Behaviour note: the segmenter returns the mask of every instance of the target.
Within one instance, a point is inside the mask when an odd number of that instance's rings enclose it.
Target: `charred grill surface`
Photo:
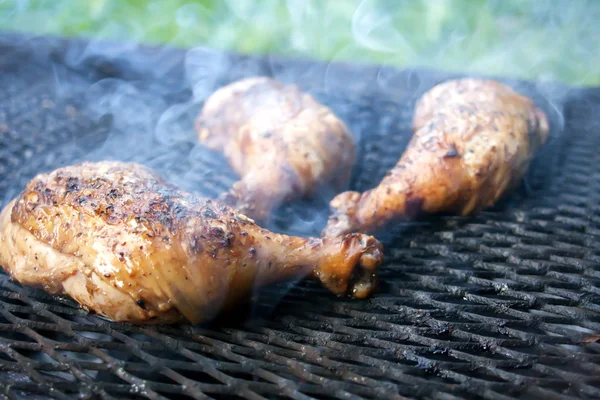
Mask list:
[[[386,240],[386,262],[380,271],[381,288],[370,301],[335,299],[316,283],[307,282],[290,288],[272,289],[231,320],[203,326],[138,326],[114,323],[88,315],[69,299],[54,298],[42,291],[19,286],[0,274],[0,388],[11,397],[65,398],[69,397],[190,398],[435,398],[598,398],[600,366],[600,219],[600,136],[597,132],[600,91],[511,82],[507,83],[529,96],[547,112],[552,126],[562,127],[557,111],[564,112],[564,128],[551,132],[549,143],[532,165],[526,184],[501,204],[474,217],[438,217],[415,224],[395,227],[395,239]],[[95,59],[73,66],[84,46],[79,42],[27,41],[0,38],[0,50],[9,57],[0,58],[0,199],[13,199],[33,175],[88,158],[98,160],[117,149],[119,159],[145,163],[189,190],[216,197],[237,179],[224,160],[208,156],[196,147],[192,124],[199,107],[179,114],[172,127],[191,132],[189,139],[165,144],[156,128],[146,144],[133,134],[144,129],[122,115],[162,115],[171,105],[188,101],[189,96],[181,79],[183,52],[168,50],[150,68],[136,62],[156,53],[142,49],[128,55],[132,61]],[[227,56],[228,68],[212,79],[212,89],[242,77],[263,74],[298,83],[336,113],[360,139],[357,163],[350,190],[364,191],[376,185],[394,164],[412,136],[410,129],[413,106],[419,96],[439,82],[457,76],[421,71],[408,71]],[[284,233],[317,234],[326,221],[328,208],[325,202],[290,205],[276,214],[273,226]],[[114,93],[124,97],[109,110],[99,107]],[[129,81],[127,90],[110,85],[115,77]],[[156,84],[156,72],[164,73],[164,86]],[[136,137],[136,149],[126,146],[129,136]],[[307,217],[317,215],[314,225]]]

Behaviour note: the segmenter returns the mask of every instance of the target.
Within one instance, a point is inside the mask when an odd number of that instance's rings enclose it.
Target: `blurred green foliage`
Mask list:
[[[533,79],[550,79],[578,85],[600,85],[600,1],[566,0],[265,0],[62,0],[0,0],[0,29],[43,34],[75,35],[152,43],[164,43],[187,47],[202,45],[245,52],[272,53],[332,60],[391,64],[401,67],[414,66]]]

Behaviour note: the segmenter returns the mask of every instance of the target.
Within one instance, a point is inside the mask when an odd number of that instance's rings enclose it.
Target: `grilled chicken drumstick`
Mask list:
[[[338,195],[330,202],[333,211],[323,235],[334,236],[352,232],[374,232],[393,220],[414,218],[417,214],[446,212],[467,215],[491,206],[501,197],[516,186],[526,173],[533,154],[546,142],[549,130],[547,117],[530,99],[519,94],[501,83],[489,80],[459,79],[438,85],[425,94],[417,104],[413,122],[414,136],[400,160],[377,187],[364,193],[346,192]]]
[[[216,91],[206,102],[195,123],[195,128],[201,142],[210,149],[223,152],[231,166],[241,177],[220,200],[257,221],[266,221],[271,210],[285,201],[311,196],[319,186],[329,185],[337,194],[347,184],[356,155],[354,138],[341,120],[336,117],[330,109],[320,104],[310,95],[302,92],[296,85],[286,85],[266,77],[254,77],[235,82]]]
[[[336,294],[348,293],[358,298],[366,297],[374,287],[376,270],[382,259],[382,247],[374,238],[354,233],[343,238],[305,239],[275,234],[260,228],[251,220],[228,207],[178,190],[168,185],[152,171],[140,165],[116,162],[101,162],[75,165],[39,175],[29,182],[24,191],[0,213],[0,263],[13,279],[23,284],[41,286],[50,293],[66,293],[87,308],[114,320],[142,323],[170,323],[186,319],[194,323],[211,318],[219,311],[249,297],[254,288],[271,283],[301,278],[311,274]]]

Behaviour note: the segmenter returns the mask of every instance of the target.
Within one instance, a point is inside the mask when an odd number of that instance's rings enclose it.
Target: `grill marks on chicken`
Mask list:
[[[302,92],[296,85],[286,85],[265,77],[256,77],[242,80],[219,89],[206,102],[195,123],[195,128],[202,143],[209,148],[224,153],[231,166],[241,178],[220,200],[258,221],[267,220],[271,210],[282,203],[296,198],[312,196],[318,188],[328,185],[337,193],[347,185],[356,156],[355,142],[353,136],[341,120],[328,108],[320,104],[310,95]]]
[[[491,206],[518,184],[526,173],[534,153],[546,142],[549,130],[547,117],[531,100],[499,82],[474,79],[461,79],[441,84],[433,88],[420,99],[416,106],[413,122],[414,135],[402,157],[377,187],[364,193],[352,192],[341,193],[331,201],[332,214],[322,234],[334,236],[352,232],[374,232],[395,220],[413,218],[422,213],[450,212],[465,216]]]
[[[276,234],[261,228],[245,216],[224,205],[180,191],[166,183],[152,171],[140,165],[116,162],[101,162],[75,165],[37,176],[26,187],[0,214],[0,263],[12,278],[23,284],[41,286],[51,293],[66,293],[87,308],[114,320],[135,322],[166,323],[187,319],[192,322],[203,321],[249,297],[255,289],[266,284],[312,276],[319,279],[334,293],[366,297],[374,287],[376,270],[382,261],[382,247],[374,238],[355,233],[342,238],[306,239]]]

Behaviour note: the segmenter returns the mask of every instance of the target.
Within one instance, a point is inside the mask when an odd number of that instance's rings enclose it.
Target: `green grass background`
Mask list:
[[[600,85],[600,0],[592,0],[286,0],[87,0],[0,0],[0,30],[131,40],[147,43],[164,43],[186,47],[202,45],[251,53],[272,53],[296,56],[307,56],[327,60],[342,60],[395,65],[399,67],[420,66],[449,70],[544,80],[549,79],[577,85]]]

